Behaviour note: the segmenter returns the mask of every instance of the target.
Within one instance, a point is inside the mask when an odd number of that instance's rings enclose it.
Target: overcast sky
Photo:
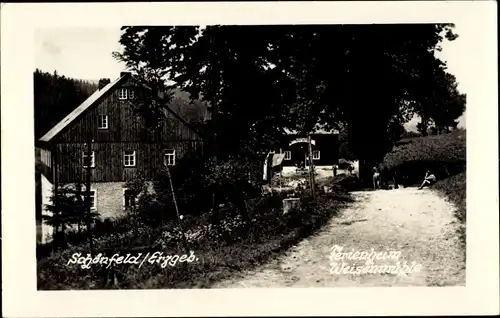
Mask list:
[[[112,57],[112,52],[122,50],[118,41],[121,33],[119,29],[66,28],[62,29],[38,29],[35,35],[35,67],[47,72],[57,70],[58,74],[78,79],[97,80],[101,78],[108,78],[112,80],[119,76],[120,72],[124,70],[124,66]],[[467,33],[467,29],[461,29],[458,24],[454,30],[460,35],[454,42],[447,41],[443,43],[443,50],[436,55],[447,63],[449,72],[456,76],[461,93],[467,93],[470,79],[466,77],[465,68],[467,64],[468,40],[475,34]],[[414,131],[418,119],[415,118],[406,126]],[[460,119],[459,127],[465,127],[465,113]]]

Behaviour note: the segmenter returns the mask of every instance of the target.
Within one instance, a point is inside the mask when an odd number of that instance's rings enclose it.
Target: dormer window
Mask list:
[[[119,91],[118,98],[121,100],[126,100],[128,97],[128,93],[127,95],[128,90],[125,88],[121,88]]]
[[[175,164],[175,150],[173,149],[169,149],[165,151],[164,156],[164,165],[167,166],[174,166]]]
[[[135,93],[133,89],[131,88],[121,88],[118,93],[118,97],[120,100],[124,100],[131,99],[135,98]]]

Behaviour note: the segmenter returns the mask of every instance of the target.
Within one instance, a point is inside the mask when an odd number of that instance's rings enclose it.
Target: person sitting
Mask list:
[[[429,186],[435,183],[437,180],[434,174],[432,174],[430,170],[427,170],[424,180],[420,187],[418,188],[419,190],[423,188],[425,185]]]
[[[351,165],[349,165],[347,171],[348,169],[349,174],[352,175],[353,173],[354,167]]]

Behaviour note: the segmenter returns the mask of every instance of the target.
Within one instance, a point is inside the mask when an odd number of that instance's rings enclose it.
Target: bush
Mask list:
[[[455,205],[457,209],[455,212],[456,217],[463,226],[459,227],[458,234],[461,242],[465,247],[466,239],[466,230],[465,226],[466,222],[466,171],[461,172],[461,173],[441,181],[437,182],[433,187],[435,189],[444,196]]]
[[[406,186],[420,184],[425,174],[426,170],[430,169],[435,174],[438,179],[443,179],[459,173],[465,169],[466,161],[466,134],[465,130],[457,130],[452,133],[432,136],[413,138],[401,140],[385,157],[383,161],[382,166],[387,169],[389,174],[398,178],[398,183],[402,184]]]
[[[438,182],[434,186],[434,188],[444,195],[452,202],[457,206],[456,216],[461,223],[466,223],[466,172],[464,171],[459,174]]]
[[[349,201],[350,195],[342,193],[327,195],[318,195],[316,204],[304,198],[302,208],[282,215],[282,197],[278,195],[262,197],[249,214],[250,218],[248,222],[238,216],[238,212],[228,213],[218,226],[211,225],[208,213],[182,221],[190,248],[199,260],[195,262],[179,264],[165,269],[158,265],[145,264],[140,270],[134,265],[119,265],[108,270],[95,265],[93,270],[81,270],[76,265],[64,266],[73,252],[87,250],[86,245],[74,246],[65,251],[54,254],[38,263],[38,289],[45,289],[150,288],[208,288],[215,282],[237,274],[243,269],[249,269],[263,263],[285,251],[289,247],[321,227]],[[95,240],[95,246],[98,251],[124,251],[124,253],[141,250],[154,250],[161,251],[166,255],[185,253],[177,222],[169,222],[156,228],[140,225],[137,230],[106,236]],[[107,277],[115,277],[117,281],[103,279]]]

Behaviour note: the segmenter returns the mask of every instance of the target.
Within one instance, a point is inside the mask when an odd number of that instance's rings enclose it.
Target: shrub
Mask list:
[[[430,169],[435,174],[438,179],[443,179],[459,173],[465,169],[466,159],[466,135],[465,130],[457,130],[452,133],[432,136],[414,138],[401,140],[385,157],[382,164],[383,167],[388,169],[390,175],[395,175],[400,178],[399,183],[407,186],[421,183],[425,174],[426,170]]]
[[[457,209],[455,214],[459,221],[466,223],[466,171],[456,175],[436,183],[433,188],[439,191],[444,195],[452,202],[456,205]]]
[[[217,281],[239,273],[243,269],[250,269],[281,253],[302,238],[308,236],[327,222],[350,198],[348,194],[337,193],[329,196],[318,195],[317,204],[304,198],[302,208],[282,215],[282,198],[279,194],[261,198],[249,215],[251,220],[246,221],[235,214],[228,213],[221,221],[219,226],[210,225],[210,215],[206,214],[183,221],[183,226],[186,231],[189,247],[198,258],[197,262],[180,264],[165,269],[157,265],[146,264],[140,270],[134,265],[119,265],[107,270],[97,265],[92,271],[81,270],[76,266],[64,266],[73,252],[86,250],[86,245],[74,246],[65,251],[54,254],[38,263],[38,289],[86,289],[109,288],[207,288]],[[119,251],[128,252],[142,250],[153,250],[162,251],[165,255],[180,254],[184,253],[177,222],[168,222],[156,228],[140,225],[138,230],[109,235],[95,240],[96,250]],[[115,277],[116,281],[105,279],[107,277]]]
[[[456,175],[441,181],[437,182],[433,187],[435,189],[453,203],[456,207],[455,215],[456,217],[462,225],[458,230],[458,234],[462,244],[465,246],[466,240],[466,230],[465,226],[466,222],[466,172],[464,171]],[[465,253],[465,247],[464,250]]]

